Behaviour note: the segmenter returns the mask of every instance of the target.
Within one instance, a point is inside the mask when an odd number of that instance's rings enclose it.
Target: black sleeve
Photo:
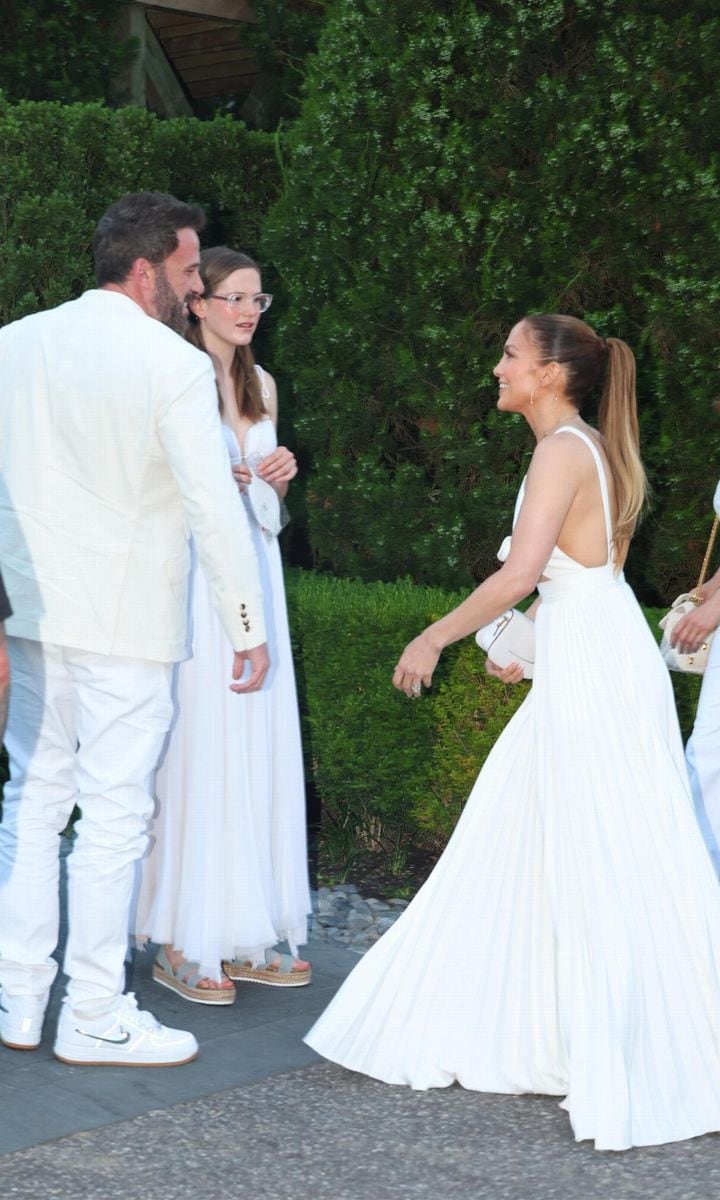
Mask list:
[[[12,610],[6,594],[2,579],[0,575],[0,621],[3,621],[12,615]]]

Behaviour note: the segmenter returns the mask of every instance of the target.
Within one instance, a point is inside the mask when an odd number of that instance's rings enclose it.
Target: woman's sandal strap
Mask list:
[[[279,974],[291,974],[293,971],[293,966],[295,961],[291,955],[277,951],[271,950],[265,950],[265,959],[267,968],[275,971]]]

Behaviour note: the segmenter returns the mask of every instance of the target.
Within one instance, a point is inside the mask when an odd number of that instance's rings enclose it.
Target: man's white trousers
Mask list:
[[[129,916],[137,861],[146,848],[148,823],[153,811],[151,783],[172,714],[171,687],[172,664],[120,658],[12,637],[8,639],[12,678],[7,743],[12,778],[4,790],[0,843],[0,982],[9,994],[44,995],[52,983],[58,966],[51,956],[58,943],[59,909],[59,837],[77,804],[82,811],[69,864],[69,934],[63,968],[69,977],[68,999],[76,1014],[89,1018],[105,1015],[123,990]]]

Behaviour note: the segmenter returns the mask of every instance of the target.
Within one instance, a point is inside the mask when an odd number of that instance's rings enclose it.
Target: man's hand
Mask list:
[[[250,664],[251,673],[246,682],[230,684],[230,690],[237,693],[255,692],[261,688],[270,666],[270,660],[267,645],[264,643],[247,651],[235,652],[232,674],[233,679],[239,680],[243,674],[246,662]]]

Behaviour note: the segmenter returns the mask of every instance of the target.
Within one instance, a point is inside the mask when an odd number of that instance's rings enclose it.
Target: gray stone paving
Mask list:
[[[566,1115],[551,1098],[482,1095],[453,1088],[421,1093],[386,1086],[325,1063],[271,1077],[265,1080],[4,1157],[1,1164],[2,1196],[50,1200],[187,1200],[195,1196],[294,1198],[301,1200],[659,1200],[710,1200],[720,1189],[720,1140],[717,1135],[679,1144],[617,1154],[601,1153],[573,1142]]]
[[[71,1068],[57,1062],[51,1052],[53,1019],[61,990],[56,987],[43,1046],[31,1055],[0,1049],[0,1186],[3,1196],[34,1200],[184,1200],[212,1194],[262,1200],[554,1200],[714,1200],[720,1192],[720,1135],[622,1154],[599,1153],[573,1141],[567,1117],[553,1098],[500,1096],[466,1092],[457,1087],[421,1093],[389,1087],[320,1061],[300,1039],[363,951],[406,906],[363,898],[351,884],[316,893],[313,943],[307,952],[315,967],[312,986],[290,991],[244,985],[234,1006],[220,1011],[189,1004],[149,981],[151,954],[136,955],[130,984],[162,1021],[196,1031],[202,1050],[197,1062],[178,1069]]]
[[[354,953],[330,943],[317,943],[312,947],[313,981],[309,987],[286,989],[240,983],[236,1004],[219,1009],[190,1003],[150,980],[153,953],[136,954],[128,986],[137,993],[140,1004],[167,1025],[192,1030],[200,1045],[199,1058],[187,1066],[172,1068],[71,1067],[53,1058],[52,1047],[63,979],[54,987],[41,1046],[36,1052],[18,1052],[0,1046],[0,1155],[10,1152],[226,1090],[319,1061],[302,1039],[358,958]],[[0,1165],[0,1197],[2,1193],[2,1169]]]

